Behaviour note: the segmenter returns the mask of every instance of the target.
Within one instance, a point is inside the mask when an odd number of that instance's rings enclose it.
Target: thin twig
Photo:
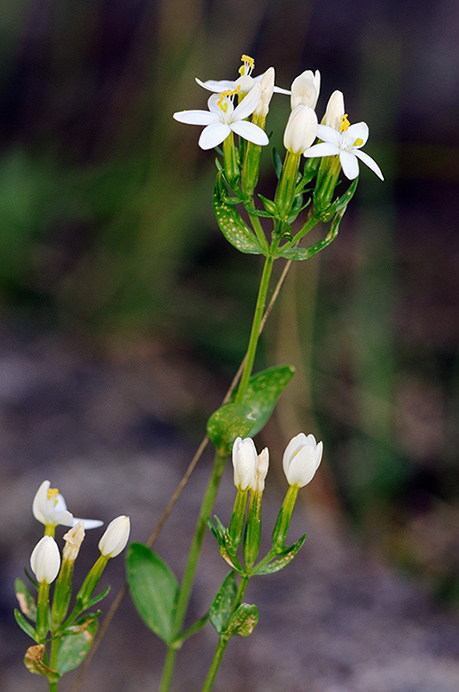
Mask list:
[[[70,692],[80,692],[83,679],[92,660],[112,620],[128,591],[128,586],[126,581],[115,597],[104,619],[91,648],[80,668],[78,676]],[[185,487],[190,477],[208,444],[209,440],[207,434],[203,439],[168,503],[154,530],[145,544],[151,548],[155,542]],[[261,320],[259,334],[262,332],[290,268],[293,260],[288,260],[285,265],[276,285],[271,298]],[[246,358],[246,354],[238,369],[222,402],[222,406],[228,402],[238,383],[242,374]]]

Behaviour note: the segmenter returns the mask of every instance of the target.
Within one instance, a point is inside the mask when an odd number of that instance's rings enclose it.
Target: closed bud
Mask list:
[[[325,114],[322,120],[322,124],[326,125],[334,129],[339,131],[342,125],[342,119],[345,115],[344,99],[343,92],[336,90],[331,95],[328,101]]]
[[[55,580],[58,574],[61,560],[58,545],[52,536],[45,535],[36,545],[31,555],[30,562],[31,567],[39,583],[43,583],[50,584]]]
[[[310,107],[303,105],[298,105],[290,114],[284,133],[283,143],[286,149],[291,153],[296,155],[301,154],[310,147],[316,137],[318,123],[315,111]]]
[[[123,515],[112,520],[100,540],[98,546],[103,557],[112,558],[120,554],[125,547],[129,538],[130,530],[130,521],[129,517]]]
[[[314,109],[317,103],[320,90],[320,73],[317,69],[315,73],[310,70],[306,70],[293,81],[291,88],[291,109],[293,110],[299,105],[304,105]]]
[[[288,483],[292,486],[303,487],[311,481],[321,461],[323,450],[323,442],[317,443],[313,434],[307,436],[302,432],[289,442],[283,456],[283,467]]]
[[[245,491],[254,480],[257,469],[257,453],[255,445],[251,438],[247,438],[243,439],[239,437],[234,441],[232,452],[232,460],[234,471],[234,483],[238,490]]]

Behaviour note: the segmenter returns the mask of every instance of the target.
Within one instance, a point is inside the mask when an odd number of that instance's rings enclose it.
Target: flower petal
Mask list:
[[[261,97],[261,86],[257,83],[238,105],[232,114],[231,118],[231,122],[234,122],[238,120],[243,120],[252,114],[258,104]]]
[[[309,148],[304,151],[304,157],[315,157],[332,156],[340,154],[339,148],[333,144],[324,142],[321,142]]]
[[[220,122],[214,122],[205,127],[201,134],[198,143],[201,148],[205,150],[213,148],[222,143],[226,138],[230,134],[231,130],[228,124]]]
[[[216,118],[215,114],[208,111],[200,110],[183,110],[185,111],[180,111],[173,114],[173,117],[176,121],[187,124],[199,125],[204,126],[216,122]]]
[[[230,124],[231,130],[243,138],[257,145],[266,145],[269,143],[269,139],[263,129],[253,123],[246,121],[238,121]]]
[[[349,146],[354,146],[354,143],[358,140],[362,141],[356,146],[359,148],[365,145],[368,139],[369,135],[369,128],[367,124],[363,122],[356,123],[350,126],[346,132],[346,136],[347,142]]]
[[[355,179],[359,174],[359,167],[358,162],[354,154],[346,151],[340,151],[340,162],[344,173],[349,180]]]
[[[214,92],[221,93],[227,90],[233,90],[235,87],[235,80],[212,80],[202,81],[196,77],[195,80],[199,85],[208,90]]]
[[[359,158],[382,180],[384,180],[384,177],[380,168],[373,158],[364,152],[360,150],[355,150],[353,154]]]
[[[331,143],[332,144],[339,148],[342,142],[342,135],[338,131],[331,127],[319,123],[317,130],[317,137],[325,142]]]

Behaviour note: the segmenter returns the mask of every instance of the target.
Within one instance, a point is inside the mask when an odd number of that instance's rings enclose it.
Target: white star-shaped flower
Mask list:
[[[344,173],[348,179],[353,180],[359,175],[359,164],[357,158],[364,162],[380,179],[384,180],[383,174],[377,163],[367,154],[361,150],[368,140],[369,134],[369,127],[364,121],[349,126],[347,116],[343,116],[340,131],[325,125],[319,124],[317,130],[317,137],[322,141],[303,152],[305,157],[312,157],[339,156],[341,166]]]
[[[35,495],[32,508],[34,516],[41,523],[48,527],[54,527],[58,525],[62,525],[71,527],[76,525],[79,521],[83,522],[84,528],[88,529],[100,526],[104,523],[98,520],[74,518],[72,514],[68,511],[64,497],[55,489],[50,488],[50,481],[43,481]]]
[[[208,101],[208,111],[200,110],[186,110],[177,112],[173,114],[174,119],[181,123],[205,126],[199,138],[199,146],[205,150],[213,148],[220,144],[233,132],[243,138],[257,145],[265,145],[270,142],[264,130],[253,123],[246,120],[255,110],[260,100],[261,94],[260,84],[256,84],[235,108],[233,101],[235,95],[240,90],[225,91],[220,94],[213,94]]]
[[[212,92],[221,93],[225,91],[232,91],[239,86],[242,93],[248,93],[253,87],[257,83],[261,81],[265,73],[252,78],[252,74],[255,64],[253,58],[244,54],[241,58],[243,65],[239,68],[240,77],[235,80],[211,80],[203,81],[195,77],[197,83],[204,88]],[[274,92],[289,95],[291,91],[274,86]]]

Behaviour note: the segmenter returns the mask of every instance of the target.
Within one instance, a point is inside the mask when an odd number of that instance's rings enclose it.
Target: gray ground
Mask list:
[[[0,403],[2,494],[0,521],[2,647],[0,677],[1,690],[26,692],[47,689],[41,680],[25,671],[21,659],[29,641],[12,619],[14,577],[20,576],[41,533],[31,513],[31,499],[42,480],[47,478],[65,494],[70,509],[77,515],[109,520],[122,512],[131,515],[134,540],[145,540],[166,504],[195,448],[176,432],[174,400],[187,394],[186,378],[164,364],[148,366],[156,354],[135,358],[87,359],[63,342],[47,338],[39,340],[3,334],[0,361]],[[414,581],[396,572],[378,553],[363,545],[321,507],[298,506],[290,534],[293,541],[306,531],[309,538],[296,559],[284,572],[252,581],[245,597],[260,608],[260,623],[251,637],[232,639],[215,688],[216,692],[271,692],[282,690],[317,692],[457,692],[459,688],[459,619],[440,605]],[[138,692],[156,690],[163,646],[141,623],[127,597],[89,670],[83,691]],[[208,475],[210,456],[205,456],[157,544],[158,550],[180,574],[202,487]],[[181,655],[174,690],[199,690],[216,638],[211,626],[186,644]],[[202,615],[226,571],[212,538],[207,537],[200,576],[193,598],[195,616]],[[264,520],[268,534],[284,491],[273,483],[266,492]],[[235,496],[229,470],[224,479],[216,510],[225,521]],[[97,555],[98,531],[88,535],[79,560],[82,577]],[[122,559],[110,562],[106,579],[119,587],[123,579]],[[62,692],[70,690],[76,675],[70,673],[62,684]]]

